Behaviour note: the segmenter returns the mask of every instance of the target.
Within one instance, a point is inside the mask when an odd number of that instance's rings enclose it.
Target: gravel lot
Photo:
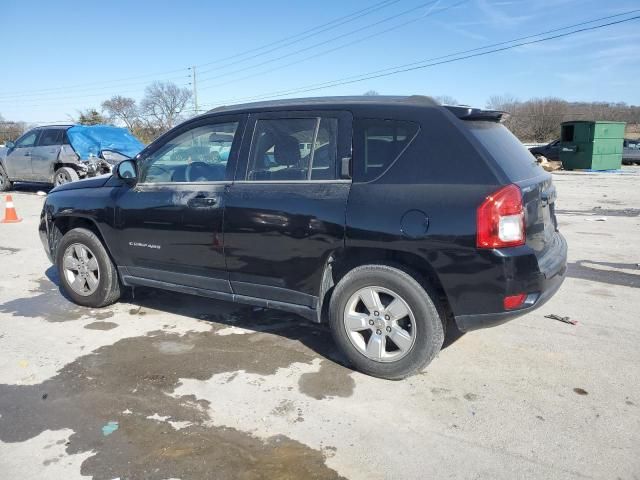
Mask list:
[[[558,294],[538,311],[502,326],[447,339],[447,346],[426,372],[397,383],[367,377],[342,366],[326,330],[284,312],[257,310],[185,295],[139,289],[135,297],[99,311],[73,305],[59,293],[57,275],[46,259],[36,232],[43,198],[27,187],[12,195],[23,223],[0,225],[0,477],[4,479],[168,479],[347,478],[351,479],[500,478],[640,478],[640,168],[628,167],[623,174],[554,173],[559,193],[557,208],[560,226],[569,243],[569,277]],[[543,317],[552,313],[579,320],[575,326]]]

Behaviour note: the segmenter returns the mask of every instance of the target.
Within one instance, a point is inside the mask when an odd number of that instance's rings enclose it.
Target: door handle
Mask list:
[[[23,155],[27,156],[31,156],[31,152],[29,151],[28,151]]]
[[[190,199],[187,203],[190,208],[211,208],[215,207],[218,203],[218,197],[211,197],[197,196],[197,197]]]

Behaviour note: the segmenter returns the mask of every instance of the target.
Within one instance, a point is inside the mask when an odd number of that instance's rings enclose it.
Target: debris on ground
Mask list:
[[[573,325],[575,325],[579,322],[576,320],[572,320],[567,316],[563,317],[555,314],[548,314],[550,315],[545,315],[545,318],[553,319],[561,322]]]
[[[107,436],[111,434],[117,430],[119,426],[118,422],[114,421],[111,421],[102,427],[102,432],[104,436]]]
[[[546,171],[551,172],[559,170],[563,167],[561,161],[557,161],[551,160],[541,155],[536,157],[539,165]]]

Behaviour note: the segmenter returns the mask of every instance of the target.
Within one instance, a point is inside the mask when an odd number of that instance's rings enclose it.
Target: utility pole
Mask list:
[[[192,87],[193,91],[194,103],[195,114],[198,115],[199,111],[198,106],[197,83],[196,70],[196,66],[192,66],[191,68],[192,72]]]

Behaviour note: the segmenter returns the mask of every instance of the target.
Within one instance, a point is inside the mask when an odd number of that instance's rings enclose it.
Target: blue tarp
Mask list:
[[[125,128],[121,128],[107,125],[95,125],[91,126],[77,125],[67,129],[69,141],[74,149],[81,159],[87,159],[91,156],[98,156],[101,150],[112,150],[132,158],[140,152],[145,146]]]

